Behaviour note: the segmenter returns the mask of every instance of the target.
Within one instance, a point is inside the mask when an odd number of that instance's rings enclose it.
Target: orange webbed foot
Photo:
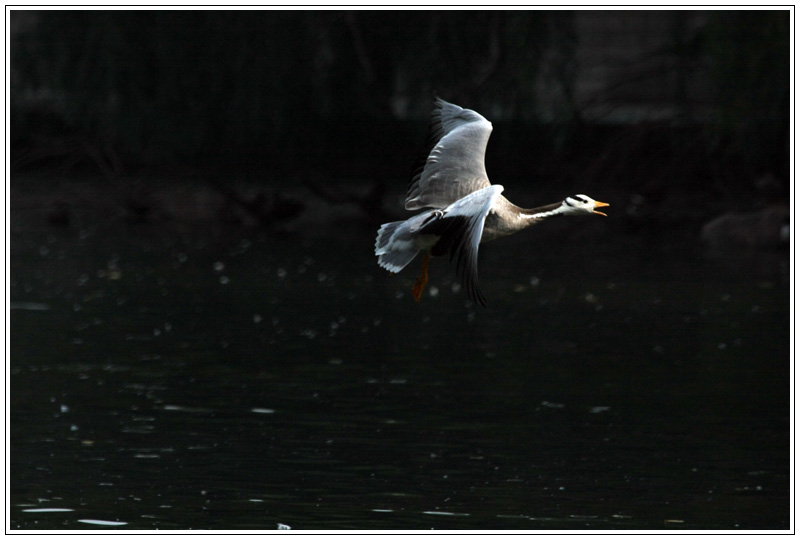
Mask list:
[[[420,275],[417,279],[415,283],[412,288],[412,294],[416,302],[420,301],[421,297],[428,280],[426,275]]]
[[[421,296],[428,281],[428,265],[430,258],[430,253],[426,252],[423,257],[423,261],[422,271],[416,280],[412,288],[412,294],[416,302],[420,302]]]

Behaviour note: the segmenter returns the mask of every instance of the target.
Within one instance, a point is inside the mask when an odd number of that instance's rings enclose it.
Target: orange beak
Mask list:
[[[596,209],[602,207],[607,207],[611,205],[608,203],[601,202],[597,201],[595,201],[595,209],[592,213],[597,214],[608,217],[605,213],[597,211]]]

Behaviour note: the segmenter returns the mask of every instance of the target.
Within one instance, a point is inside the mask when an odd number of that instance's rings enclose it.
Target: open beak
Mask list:
[[[597,201],[595,201],[595,210],[592,213],[597,214],[608,217],[605,213],[596,210],[596,209],[602,207],[607,207],[611,205],[608,203],[601,202]]]

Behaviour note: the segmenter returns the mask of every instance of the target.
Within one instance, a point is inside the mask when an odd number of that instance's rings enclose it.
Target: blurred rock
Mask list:
[[[746,248],[750,249],[771,248],[778,248],[789,244],[790,229],[789,222],[790,214],[789,207],[782,205],[774,205],[755,212],[743,213],[727,213],[716,218],[704,225],[701,232],[701,239],[711,248]]]

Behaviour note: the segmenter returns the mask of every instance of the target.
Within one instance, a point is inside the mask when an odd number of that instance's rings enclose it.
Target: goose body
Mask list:
[[[387,223],[380,227],[375,244],[379,265],[391,272],[399,272],[413,260],[419,252],[423,252],[423,270],[411,291],[418,302],[428,280],[427,269],[430,256],[450,255],[456,262],[456,269],[470,298],[481,305],[487,305],[478,285],[477,265],[478,247],[482,243],[516,233],[550,217],[566,215],[604,214],[596,209],[607,205],[583,195],[573,195],[560,202],[531,209],[519,208],[503,196],[503,186],[491,184],[485,171],[484,156],[493,125],[475,111],[436,99],[429,129],[429,142],[427,151],[416,167],[408,189],[405,204],[406,210],[424,210],[406,220]]]

